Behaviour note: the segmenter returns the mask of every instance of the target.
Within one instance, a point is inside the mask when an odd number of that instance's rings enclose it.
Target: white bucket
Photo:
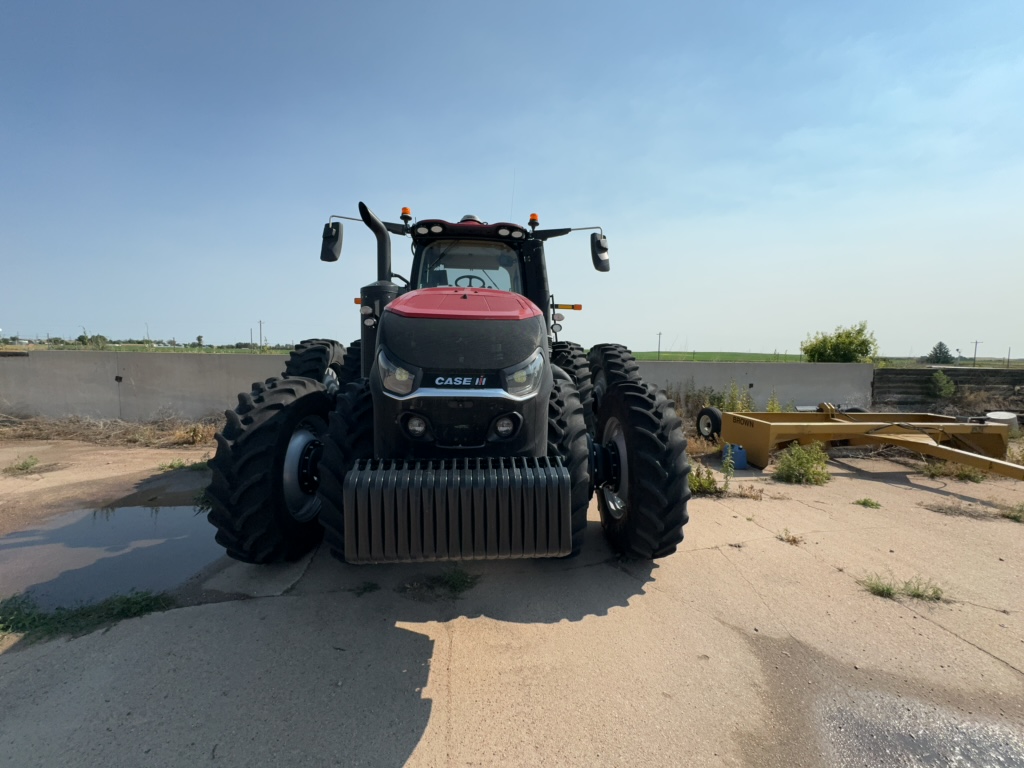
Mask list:
[[[1020,429],[1017,415],[1014,413],[1001,411],[999,412],[991,412],[986,414],[986,422],[993,423],[1006,424],[1009,428],[1010,435],[1015,436],[1019,433]]]

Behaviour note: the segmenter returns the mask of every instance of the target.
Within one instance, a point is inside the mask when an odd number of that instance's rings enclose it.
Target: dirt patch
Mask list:
[[[169,472],[159,469],[178,459],[188,463],[199,461],[212,451],[212,445],[180,445],[168,448],[151,448],[132,446],[100,446],[80,441],[50,440],[0,439],[0,467],[6,467],[33,455],[39,461],[34,470],[14,475],[0,473],[0,536],[24,529],[48,518],[74,510],[92,507],[144,505],[159,498],[163,504],[188,504],[206,483],[209,472],[185,469]]]

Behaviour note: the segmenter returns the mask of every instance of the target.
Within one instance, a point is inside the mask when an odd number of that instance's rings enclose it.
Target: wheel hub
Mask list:
[[[623,428],[619,420],[613,417],[608,419],[603,430],[600,453],[602,457],[600,471],[602,481],[600,491],[603,495],[608,512],[616,519],[622,518],[628,512],[629,488],[628,456]]]
[[[316,505],[310,503],[316,493],[320,479],[318,467],[324,448],[318,434],[314,432],[311,425],[300,425],[291,436],[286,452],[282,474],[282,486],[285,504],[290,515],[298,521],[305,522],[316,516],[317,510]]]

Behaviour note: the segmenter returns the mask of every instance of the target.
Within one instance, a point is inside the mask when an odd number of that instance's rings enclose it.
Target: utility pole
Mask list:
[[[263,334],[262,329],[263,321],[259,319],[259,331],[260,335],[259,337],[261,341],[259,347],[261,354],[263,350]]]
[[[661,361],[660,360],[660,352],[661,340],[662,332],[658,332],[657,334],[658,338],[658,347],[657,360]]]
[[[253,332],[251,327],[250,329],[250,351],[251,353],[255,353],[255,348],[253,344]]]
[[[974,346],[974,356],[973,367],[976,367],[977,363],[977,349],[979,344],[985,342],[977,340],[973,342]]]
[[[1011,357],[1010,356],[1012,349],[1011,347],[1008,347],[1007,362],[1007,366],[1008,370],[1011,366],[1010,365],[1010,361]]]

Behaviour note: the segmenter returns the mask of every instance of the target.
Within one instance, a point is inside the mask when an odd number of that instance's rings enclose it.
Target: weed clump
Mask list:
[[[693,461],[689,475],[689,486],[692,494],[698,496],[723,495],[724,489],[719,486],[713,473],[710,469],[698,461]]]
[[[999,515],[1000,517],[1019,523],[1024,523],[1024,503],[1023,503],[1011,508],[1000,510]]]
[[[901,588],[901,593],[910,598],[928,601],[940,601],[943,595],[943,591],[940,587],[930,580],[925,580],[920,577],[914,577],[903,584]]]
[[[794,484],[824,485],[832,479],[826,467],[828,456],[819,442],[804,446],[794,443],[781,452],[776,459],[776,466],[773,474],[774,480]]]
[[[985,471],[974,467],[955,463],[926,461],[922,466],[922,473],[932,479],[947,477],[964,482],[982,483],[988,476]]]
[[[862,586],[872,594],[881,597],[888,599],[894,599],[897,592],[897,586],[895,582],[876,573],[867,576],[858,582]]]
[[[877,509],[881,508],[881,504],[873,499],[867,498],[863,498],[852,502],[866,508]]]
[[[804,537],[790,532],[788,528],[786,528],[780,533],[776,535],[777,539],[790,545],[797,546],[805,541]]]
[[[762,487],[750,484],[742,484],[737,486],[735,494],[740,497],[760,501],[763,499],[764,491]]]
[[[942,599],[944,593],[941,587],[929,580],[916,576],[901,583],[891,577],[884,577],[877,573],[873,573],[858,581],[861,586],[874,595],[888,599],[894,599],[900,595],[914,599],[937,602]]]
[[[7,467],[3,469],[3,474],[14,475],[29,474],[40,461],[35,457],[30,455],[23,460],[17,460]]]

